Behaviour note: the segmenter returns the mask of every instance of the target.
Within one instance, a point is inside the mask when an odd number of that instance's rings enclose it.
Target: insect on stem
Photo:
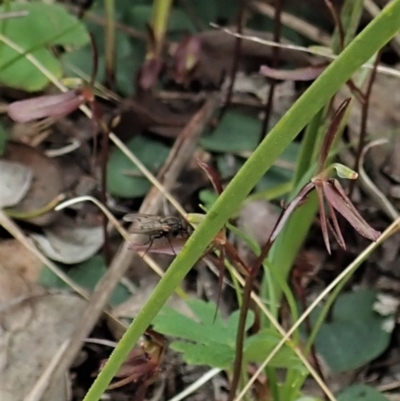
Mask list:
[[[178,217],[172,216],[166,216],[164,217],[156,215],[147,214],[133,213],[124,216],[122,220],[133,223],[128,232],[133,233],[146,235],[150,238],[146,244],[150,243],[144,254],[146,254],[153,244],[154,240],[162,238],[166,238],[168,241],[175,256],[176,254],[170,239],[180,236],[184,236],[189,234],[187,225],[183,220]]]

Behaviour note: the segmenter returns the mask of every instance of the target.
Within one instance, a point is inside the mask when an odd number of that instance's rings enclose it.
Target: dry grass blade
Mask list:
[[[339,56],[321,51],[311,47],[306,47],[294,45],[279,43],[259,38],[260,37],[239,34],[227,28],[224,28],[216,24],[212,23],[211,26],[224,32],[232,36],[262,44],[268,46],[274,47],[278,47],[284,49],[288,49],[310,54],[332,60],[334,60]],[[377,66],[377,72],[396,77],[400,78],[400,71],[380,65]],[[365,64],[360,68],[365,68],[370,70],[374,68],[373,64]]]

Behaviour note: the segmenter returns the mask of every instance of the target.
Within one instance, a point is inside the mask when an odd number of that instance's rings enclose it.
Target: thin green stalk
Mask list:
[[[125,333],[105,366],[85,396],[84,401],[98,401],[133,347],[180,283],[204,252],[206,248],[253,188],[280,155],[312,118],[329,100],[363,63],[367,61],[396,34],[400,26],[400,0],[394,0],[375,18],[303,94],[275,126],[232,180],[218,199],[204,219],[193,233],[182,250],[175,259],[155,289],[149,299]]]
[[[168,26],[169,18],[172,6],[172,0],[155,0],[153,4],[152,11],[152,24],[153,32],[155,37],[156,43],[155,55],[158,57],[160,56]]]

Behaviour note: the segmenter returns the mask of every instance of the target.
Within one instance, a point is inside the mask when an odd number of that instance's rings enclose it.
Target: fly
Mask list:
[[[155,239],[166,238],[170,244],[172,249],[171,238],[188,233],[187,225],[179,218],[174,216],[167,216],[163,217],[156,215],[135,213],[133,214],[128,214],[123,217],[123,221],[132,222],[133,224],[129,231],[133,233],[148,235],[150,244],[145,253],[150,249]]]

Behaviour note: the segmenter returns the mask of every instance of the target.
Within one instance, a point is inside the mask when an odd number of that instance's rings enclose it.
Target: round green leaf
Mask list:
[[[116,148],[112,151],[107,168],[107,186],[108,190],[113,196],[117,196],[123,198],[131,198],[144,196],[150,188],[151,184],[146,178],[142,176],[139,170],[120,149]],[[154,173],[163,165],[169,153],[169,148],[159,142],[140,136],[136,136],[127,143],[127,147],[131,150],[148,169]]]
[[[117,72],[115,79],[118,91],[127,96],[134,94],[134,78],[138,71],[144,59],[145,53],[145,43],[138,40],[131,40],[124,33],[117,32],[116,39],[116,51],[115,68]],[[88,76],[92,76],[93,52],[91,45],[63,54],[62,60],[64,64],[64,69],[69,76],[79,76],[71,66],[83,72]],[[98,70],[96,80],[103,83],[105,77],[105,66],[104,45],[100,46],[103,42],[95,40],[98,43],[99,49]],[[104,36],[103,32],[98,34]]]
[[[61,68],[58,61],[51,52],[47,50],[46,46],[58,44],[65,45],[81,46],[89,42],[89,35],[82,23],[70,14],[62,7],[56,4],[34,3],[19,3],[13,2],[8,5],[0,7],[0,13],[7,11],[28,11],[28,15],[24,17],[5,20],[0,21],[0,30],[2,34],[12,41],[26,52],[31,54],[53,74],[59,79],[61,76]],[[24,89],[30,91],[38,91],[48,84],[47,78],[30,62],[23,55],[1,42],[0,47],[0,81],[9,86]]]
[[[359,368],[380,355],[388,347],[391,335],[386,328],[385,322],[393,317],[383,317],[377,314],[373,309],[373,305],[376,300],[376,292],[372,290],[360,290],[354,292],[342,294],[338,298],[333,308],[331,320],[324,323],[321,328],[316,339],[315,344],[317,352],[321,354],[333,372],[339,373]],[[315,321],[318,312],[311,316],[312,321]]]
[[[281,336],[276,333],[276,331],[269,329],[265,329],[254,335],[245,341],[244,356],[248,362],[261,363],[267,358],[269,354],[281,340]],[[303,372],[307,370],[292,349],[285,344],[272,359],[269,365],[271,367],[275,367],[292,369],[296,369]]]
[[[197,18],[201,20],[204,24],[204,25],[208,27],[210,22],[216,22],[218,15],[218,10],[217,3],[221,0],[208,0],[196,1],[190,1],[190,6]]]
[[[74,282],[84,288],[91,291],[95,288],[98,282],[106,272],[107,268],[103,257],[99,255],[96,255],[86,261],[68,269],[62,268]],[[42,270],[38,280],[40,284],[46,287],[63,289],[68,287],[65,283],[54,274],[49,268],[45,267]],[[131,295],[125,287],[120,284],[115,288],[110,299],[110,305],[115,306],[120,304],[127,300]]]
[[[387,401],[389,400],[378,391],[374,388],[370,386],[359,384],[361,385],[354,385],[349,387],[340,394],[337,399],[339,401]]]
[[[258,144],[260,137],[262,122],[256,118],[234,111],[227,111],[217,127],[211,135],[204,135],[200,142],[203,148],[206,150],[217,152],[226,152],[235,153],[254,150]]]

